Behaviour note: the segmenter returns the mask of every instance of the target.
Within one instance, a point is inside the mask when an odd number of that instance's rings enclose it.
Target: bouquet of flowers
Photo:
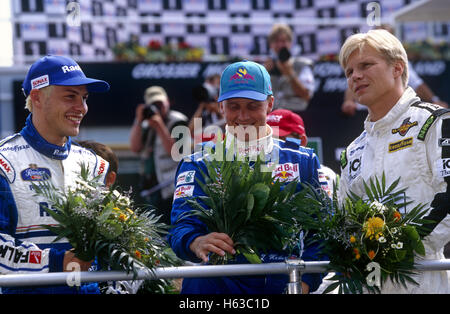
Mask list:
[[[143,267],[153,268],[166,260],[167,246],[162,236],[168,231],[164,224],[158,222],[159,218],[150,210],[142,211],[138,209],[134,209],[128,193],[121,193],[117,190],[112,188],[108,189],[96,178],[90,178],[89,169],[82,164],[80,173],[75,185],[66,191],[61,191],[55,188],[51,183],[44,181],[33,185],[35,193],[46,197],[50,202],[49,207],[44,209],[58,224],[44,226],[57,235],[56,241],[65,237],[71,245],[76,256],[82,260],[89,261],[96,258],[102,269],[122,270],[131,271],[136,275],[138,268]]]
[[[272,250],[290,253],[299,246],[301,234],[306,235],[311,228],[317,228],[318,220],[314,218],[314,212],[321,209],[321,204],[314,198],[308,196],[309,188],[297,193],[298,181],[294,181],[287,183],[274,179],[272,175],[272,167],[265,164],[261,155],[254,162],[246,158],[230,158],[234,152],[225,152],[225,141],[216,143],[216,147],[223,146],[210,155],[215,155],[210,159],[205,161],[207,173],[201,172],[205,182],[197,181],[205,195],[187,199],[187,203],[194,209],[181,218],[194,215],[205,224],[210,232],[217,232],[226,233],[233,241],[237,254],[243,254],[250,263],[261,263],[259,253]],[[209,260],[211,264],[224,264],[235,258],[227,254],[223,257],[213,253]]]
[[[322,217],[323,221],[318,236],[323,239],[323,251],[330,258],[329,271],[336,271],[336,275],[329,280],[335,281],[323,292],[327,293],[338,288],[339,293],[362,293],[364,288],[370,292],[380,292],[380,288],[388,278],[395,282],[406,286],[407,283],[416,283],[413,278],[414,270],[414,258],[416,254],[424,256],[425,250],[420,235],[423,224],[430,222],[423,219],[427,211],[423,205],[418,205],[407,212],[404,210],[408,204],[405,193],[406,189],[396,191],[400,178],[386,188],[386,181],[384,173],[381,180],[370,178],[369,183],[364,182],[367,199],[363,199],[352,192],[340,206],[335,193],[333,201],[327,201],[330,214]],[[326,200],[325,195],[322,200]]]

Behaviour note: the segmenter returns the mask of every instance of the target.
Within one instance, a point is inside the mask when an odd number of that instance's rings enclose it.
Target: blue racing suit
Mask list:
[[[200,259],[188,248],[194,239],[209,233],[208,229],[198,218],[191,216],[179,220],[180,217],[191,210],[184,198],[194,196],[205,195],[196,180],[204,181],[201,172],[208,173],[204,161],[206,157],[200,152],[189,156],[180,162],[175,181],[175,190],[171,219],[173,227],[170,232],[168,238],[170,244],[175,253],[182,259],[198,263]],[[289,280],[287,275],[264,275],[259,276],[244,276],[193,278],[184,278],[181,292],[192,294],[278,294],[283,293]],[[278,164],[273,172],[273,176],[286,182],[296,180],[319,187],[318,172],[320,165],[318,158],[311,149],[299,146],[294,143],[275,139],[270,136],[269,141],[271,141],[270,152],[266,157],[266,161],[278,160]],[[302,281],[309,285],[311,292],[318,288],[323,278],[323,274],[303,274]],[[270,252],[261,256],[263,263],[278,262],[283,262],[288,258],[287,253],[279,252]],[[302,259],[306,261],[319,260],[319,251],[316,244],[305,247]],[[244,256],[240,255],[235,258],[238,264],[248,263]],[[302,188],[299,183],[298,192]],[[278,159],[271,158],[278,155]]]
[[[109,166],[108,162],[92,152],[77,145],[69,137],[63,147],[54,145],[42,138],[33,125],[30,113],[25,126],[19,133],[6,138],[0,142],[0,274],[35,273],[58,272],[63,271],[63,262],[65,251],[72,249],[66,238],[53,242],[56,236],[41,225],[48,224],[56,224],[44,209],[50,202],[43,197],[34,195],[32,183],[48,180],[57,188],[61,190],[65,189],[73,183],[80,171],[80,161],[85,162],[91,170],[93,176],[99,176],[103,181]],[[41,287],[2,288],[2,293],[94,293],[99,292],[98,285],[94,283],[71,288],[67,286]]]

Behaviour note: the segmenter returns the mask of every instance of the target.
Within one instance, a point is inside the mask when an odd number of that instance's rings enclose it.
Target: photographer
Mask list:
[[[173,182],[178,163],[174,161],[171,155],[172,145],[180,139],[171,138],[171,132],[173,128],[179,125],[187,126],[188,118],[183,114],[177,111],[170,110],[170,103],[166,91],[161,87],[157,86],[153,86],[146,89],[144,96],[145,104],[139,104],[136,109],[136,113],[135,120],[130,132],[130,147],[133,152],[141,154],[141,195],[149,204],[157,208],[157,213],[163,215],[162,222],[169,223],[174,189]]]
[[[270,33],[268,39],[271,55],[269,59],[264,64],[271,76],[271,81],[274,95],[278,101],[274,105],[274,109],[288,109],[297,113],[306,110],[314,91],[314,78],[312,70],[312,61],[303,57],[292,56],[291,52],[293,39],[293,33],[289,26],[284,24],[275,24]]]

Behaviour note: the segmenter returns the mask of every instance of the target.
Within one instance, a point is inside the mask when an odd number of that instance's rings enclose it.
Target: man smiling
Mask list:
[[[271,175],[278,180],[299,182],[297,190],[302,188],[300,182],[318,186],[318,169],[320,165],[318,158],[310,149],[272,138],[273,131],[266,121],[268,113],[272,110],[274,99],[271,88],[270,77],[266,69],[260,64],[249,61],[241,61],[229,65],[222,73],[219,100],[220,108],[226,121],[226,150],[235,152],[235,158],[247,157],[251,160],[256,160],[256,156],[264,155],[266,162],[277,163]],[[192,209],[185,200],[189,197],[205,195],[197,181],[204,182],[201,172],[207,173],[205,159],[211,156],[199,152],[184,159],[178,167],[175,188],[174,201],[171,216],[173,227],[169,235],[170,245],[180,258],[197,262],[208,262],[211,252],[223,256],[227,253],[236,254],[233,241],[228,234],[208,231],[207,226],[194,217],[185,215]],[[271,276],[204,278],[185,278],[183,282],[182,293],[205,294],[239,294],[282,293],[288,281],[287,276]],[[304,274],[302,286],[304,293],[315,290],[321,282],[322,274]],[[280,251],[261,254],[261,260],[266,263],[284,261],[287,255],[280,247]],[[308,245],[302,257],[305,260],[317,260],[317,248]],[[235,258],[238,263],[246,263],[245,258],[241,254]],[[185,178],[189,172],[190,180]]]
[[[33,195],[33,183],[39,184],[39,181],[46,181],[62,190],[67,189],[75,180],[80,170],[79,161],[84,162],[89,168],[92,175],[104,180],[108,169],[108,162],[73,142],[70,137],[78,135],[81,122],[89,109],[86,102],[89,92],[103,92],[109,90],[109,84],[103,81],[87,78],[74,60],[60,56],[47,56],[38,60],[31,66],[23,83],[23,90],[26,97],[26,107],[30,112],[25,126],[20,132],[0,141],[0,245],[3,251],[13,252],[15,254],[0,254],[0,273],[27,273],[71,271],[66,267],[74,261],[80,270],[88,270],[92,261],[83,261],[75,257],[67,240],[61,239],[55,242],[55,235],[41,226],[56,223],[43,208],[51,206],[50,201],[43,197]],[[83,286],[79,289],[61,286],[56,287],[20,288],[3,288],[2,293],[62,293],[99,292],[96,284]]]

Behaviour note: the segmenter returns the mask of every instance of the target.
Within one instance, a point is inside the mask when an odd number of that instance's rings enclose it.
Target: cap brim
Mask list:
[[[263,101],[266,100],[269,95],[264,94],[259,92],[246,90],[236,90],[234,91],[230,91],[219,96],[218,101],[219,102],[220,102],[227,99],[234,98],[246,98],[255,100],[259,101]]]
[[[57,84],[52,84],[50,85],[67,86],[73,86],[86,85],[88,92],[105,92],[109,90],[110,88],[110,84],[105,81],[94,79],[89,78],[73,77],[75,78],[68,79]]]

